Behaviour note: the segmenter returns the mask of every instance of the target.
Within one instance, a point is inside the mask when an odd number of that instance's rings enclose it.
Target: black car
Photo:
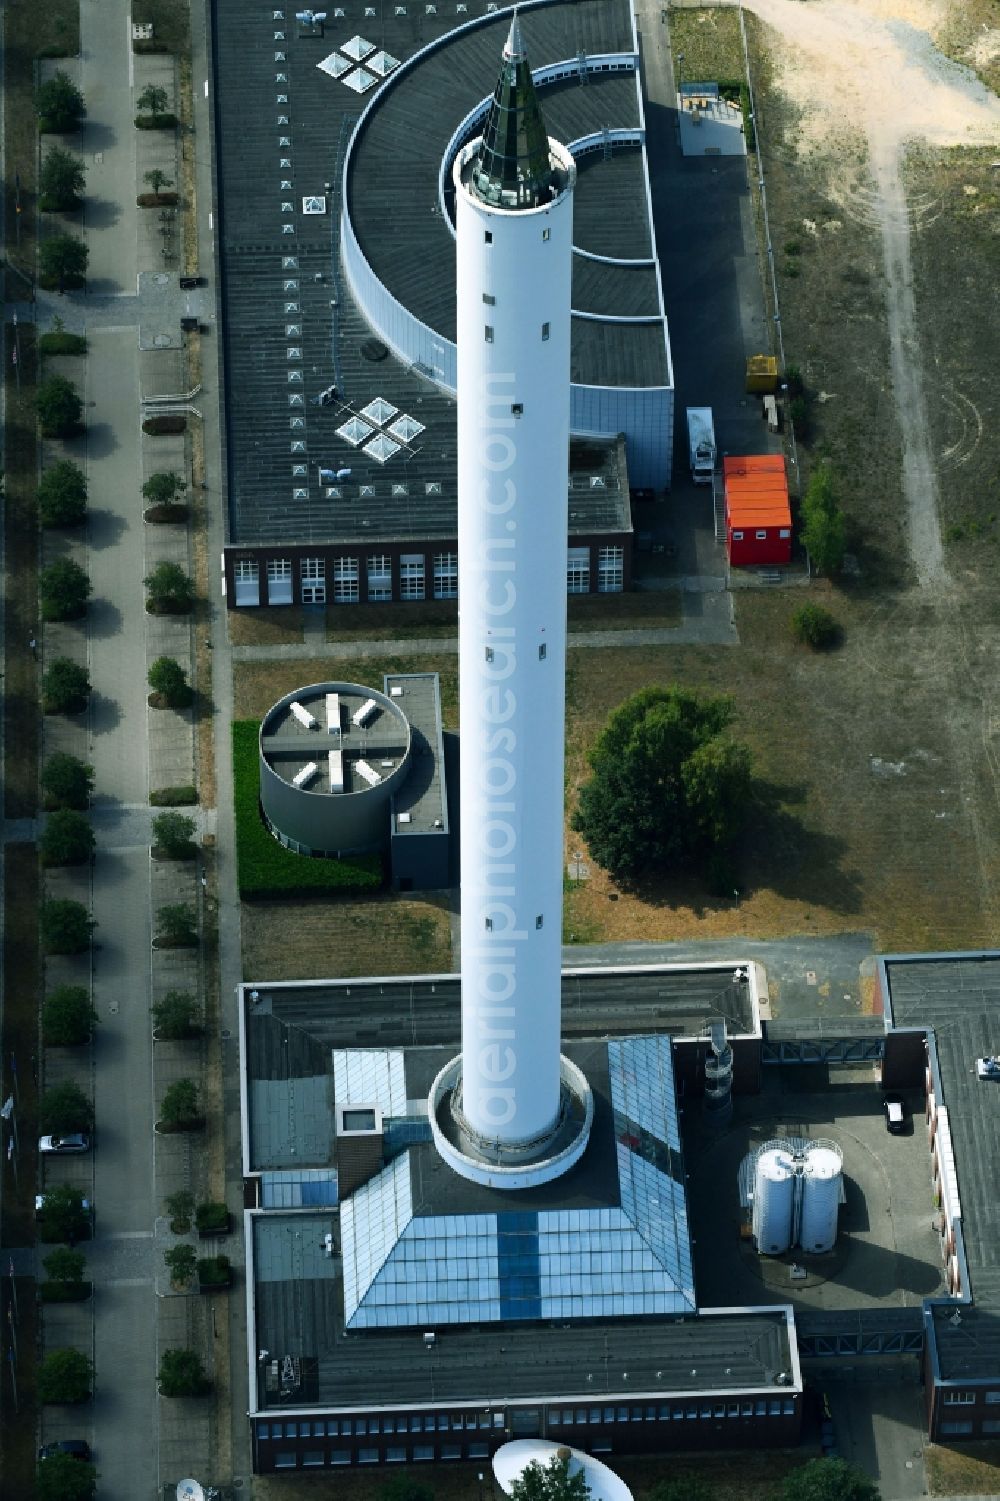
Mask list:
[[[88,1462],[91,1458],[91,1449],[89,1443],[82,1439],[65,1439],[44,1444],[38,1451],[38,1460],[44,1460],[60,1454],[64,1454]]]
[[[909,1117],[906,1103],[903,1097],[897,1094],[887,1094],[883,1100],[883,1109],[887,1131],[891,1134],[903,1134],[907,1129]]]

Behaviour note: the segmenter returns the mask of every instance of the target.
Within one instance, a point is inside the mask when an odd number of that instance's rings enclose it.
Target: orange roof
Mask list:
[[[791,523],[785,462],[781,454],[724,457],[723,466],[727,516],[734,527],[790,527]]]

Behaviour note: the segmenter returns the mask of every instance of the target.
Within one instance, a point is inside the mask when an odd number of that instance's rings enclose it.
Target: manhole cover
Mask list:
[[[156,347],[169,347],[171,343],[171,339],[169,335],[163,334],[155,335],[153,342]]]
[[[103,152],[97,152],[94,156],[94,160],[95,164],[103,164],[104,156]]]
[[[161,273],[155,275],[153,279],[156,284],[161,285],[165,285],[170,281],[170,277],[166,274]]]

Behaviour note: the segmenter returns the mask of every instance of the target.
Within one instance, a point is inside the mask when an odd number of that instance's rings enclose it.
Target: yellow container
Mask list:
[[[776,357],[756,354],[747,360],[746,371],[746,389],[748,393],[761,394],[773,393],[777,390],[778,370]]]

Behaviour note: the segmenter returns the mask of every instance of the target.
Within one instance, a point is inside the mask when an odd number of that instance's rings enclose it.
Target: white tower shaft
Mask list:
[[[462,1113],[474,1133],[501,1146],[527,1143],[551,1130],[559,1114],[567,549],[573,162],[566,150],[549,141],[556,183],[538,206],[510,208],[488,203],[469,185],[480,143],[466,148],[456,165],[461,764]]]

